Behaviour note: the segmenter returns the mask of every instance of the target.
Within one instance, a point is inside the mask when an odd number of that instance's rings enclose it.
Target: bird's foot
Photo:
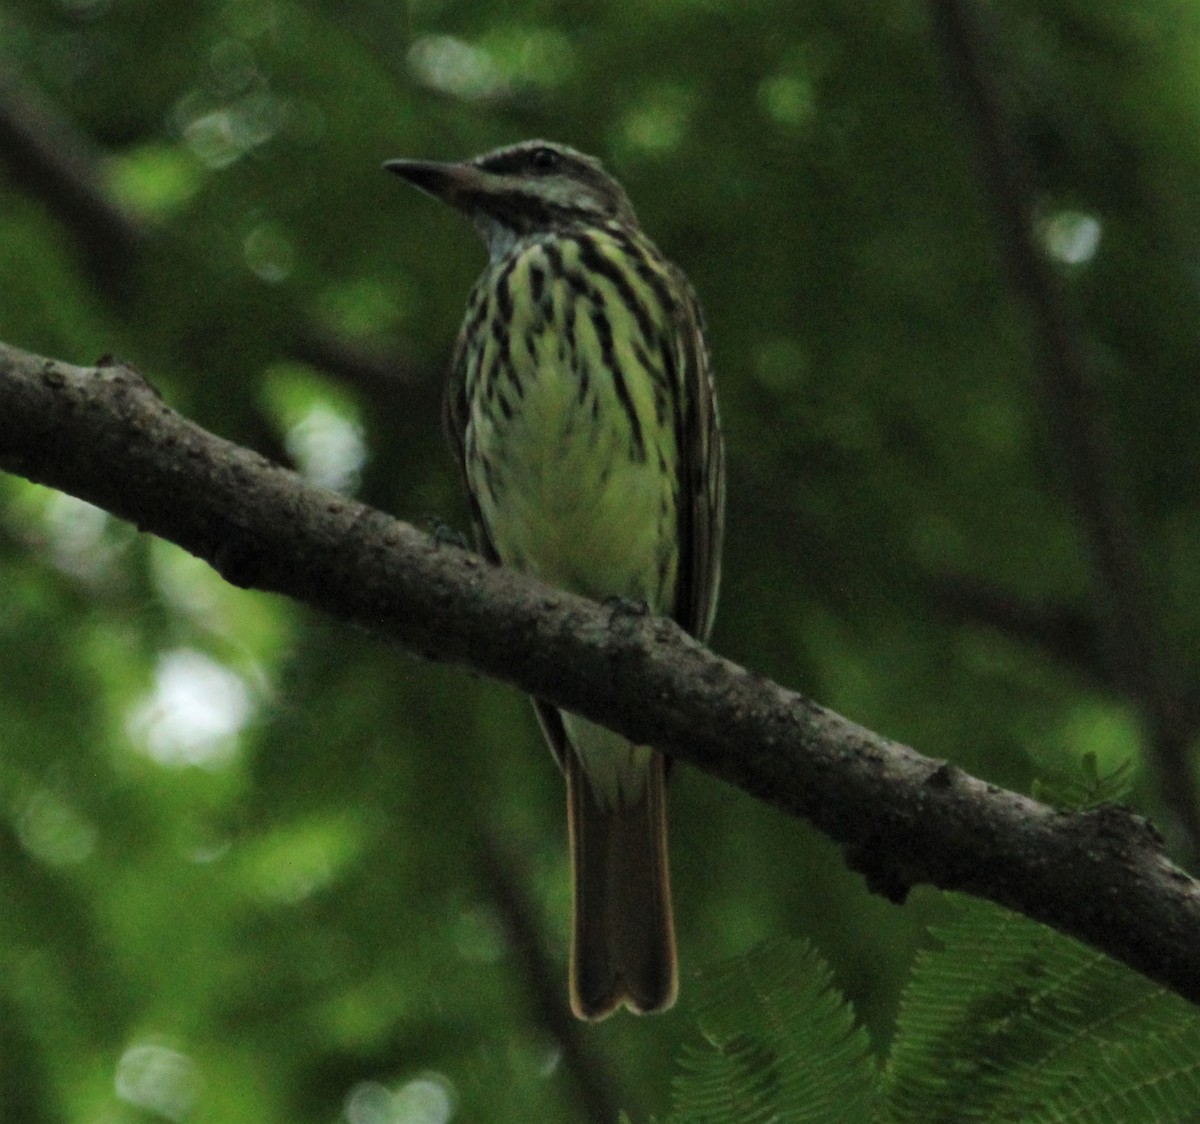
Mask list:
[[[437,544],[453,546],[466,550],[471,550],[470,544],[466,536],[435,515],[429,515],[422,521]]]
[[[608,609],[614,622],[617,618],[644,617],[650,615],[651,609],[646,601],[615,595],[604,599],[603,606]]]

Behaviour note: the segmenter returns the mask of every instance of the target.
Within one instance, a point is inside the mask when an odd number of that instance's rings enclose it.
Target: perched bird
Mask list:
[[[417,188],[465,213],[482,235],[491,258],[470,296],[455,352],[445,403],[446,428],[465,477],[478,543],[487,558],[598,601],[625,599],[672,618],[703,641],[715,618],[725,502],[723,447],[701,314],[691,285],[642,232],[624,189],[594,159],[562,145],[534,139],[459,164],[394,159],[384,166]],[[638,1013],[664,1010],[676,999],[677,973],[666,838],[666,759],[589,721],[535,700],[538,718],[566,779],[574,890],[569,1000],[577,1017],[601,1019],[623,1004]]]

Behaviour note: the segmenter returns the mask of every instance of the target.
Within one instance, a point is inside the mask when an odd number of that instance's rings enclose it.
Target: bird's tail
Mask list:
[[[573,924],[570,972],[570,999],[575,1015],[588,1020],[602,1019],[623,1004],[639,1014],[664,1010],[674,1003],[677,992],[677,968],[667,852],[666,761],[659,753],[649,753],[647,780],[638,793],[620,799],[611,807],[600,803],[577,755],[568,749],[564,762],[568,794],[568,820],[573,876]]]

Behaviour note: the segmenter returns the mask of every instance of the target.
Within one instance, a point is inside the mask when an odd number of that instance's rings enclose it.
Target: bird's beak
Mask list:
[[[388,171],[392,172],[428,195],[461,209],[467,209],[472,199],[486,193],[486,175],[470,163],[447,163],[398,159],[388,161],[382,166]]]

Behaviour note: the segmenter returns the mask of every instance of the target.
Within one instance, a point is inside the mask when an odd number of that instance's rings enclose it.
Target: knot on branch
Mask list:
[[[208,554],[212,565],[225,581],[240,588],[253,589],[260,584],[263,571],[262,558],[265,546],[252,532],[230,529],[228,533]]]

